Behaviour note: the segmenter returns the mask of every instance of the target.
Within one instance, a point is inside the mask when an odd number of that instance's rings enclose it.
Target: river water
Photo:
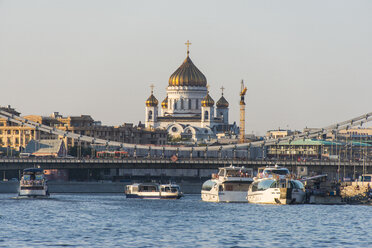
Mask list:
[[[83,247],[372,247],[372,206],[352,205],[333,206],[315,205],[293,205],[289,206],[215,203],[202,202],[199,195],[187,195],[179,200],[154,200],[126,199],[123,194],[53,194],[50,199],[10,199],[15,195],[9,194],[0,194],[0,247],[58,247],[62,246]]]

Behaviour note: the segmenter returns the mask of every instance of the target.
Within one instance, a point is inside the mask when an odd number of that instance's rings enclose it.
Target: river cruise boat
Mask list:
[[[219,168],[218,174],[212,174],[212,179],[207,181],[203,184],[201,193],[201,197],[203,201],[212,202],[247,202],[247,193],[249,186],[253,181],[253,170],[249,168],[231,166],[229,167],[225,167]]]
[[[156,183],[135,183],[137,184],[128,185],[126,186],[125,193],[127,198],[131,198],[152,199],[178,199],[182,197],[184,193],[182,193],[179,185],[173,184],[160,184],[160,185]]]
[[[299,204],[304,203],[306,194],[303,184],[299,180],[295,180],[287,168],[281,167],[277,166],[259,168],[258,172],[257,177],[253,178],[256,180],[249,186],[247,198],[249,203],[268,204]]]
[[[43,169],[37,168],[27,168],[29,169],[25,169],[24,168],[22,177],[20,181],[19,192],[19,196],[22,197],[48,197],[49,195],[47,183],[44,173]]]

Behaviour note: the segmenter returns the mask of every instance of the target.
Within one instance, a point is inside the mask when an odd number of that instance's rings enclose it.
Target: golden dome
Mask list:
[[[221,98],[218,100],[216,104],[217,108],[227,108],[229,107],[229,103],[227,101],[224,97],[222,93],[222,95]]]
[[[146,103],[145,101],[147,107],[154,107],[158,105],[158,101],[152,93],[150,96],[146,101]]]
[[[208,93],[203,99],[201,102],[201,105],[204,107],[212,107],[214,105],[214,101]]]
[[[167,109],[168,107],[168,95],[162,102],[161,104],[162,108]]]
[[[170,76],[169,81],[169,86],[189,86],[206,87],[207,83],[207,79],[206,78],[203,74],[193,63],[189,57],[190,56],[187,56],[182,65]]]

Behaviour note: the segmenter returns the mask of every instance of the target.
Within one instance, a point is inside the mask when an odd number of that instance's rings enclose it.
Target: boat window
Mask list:
[[[257,184],[258,186],[258,182],[254,183],[253,183],[251,188],[252,190],[252,192],[258,191]]]
[[[257,190],[262,191],[267,189],[271,187],[270,186],[274,183],[272,182],[275,182],[275,180],[263,180],[259,182],[257,186]]]
[[[286,169],[275,169],[273,170],[265,170],[264,173],[266,173],[270,175],[273,174],[281,175],[285,175],[290,174],[288,170]]]
[[[43,179],[43,175],[41,174],[37,175],[35,177],[36,180],[42,180]]]
[[[209,191],[213,188],[216,183],[210,180],[206,181],[202,186],[202,190]]]
[[[250,183],[243,183],[232,182],[228,183],[224,183],[224,190],[227,191],[248,191],[248,190]],[[222,191],[221,188],[220,191]]]
[[[294,182],[295,186],[294,188],[301,189],[305,188],[304,187],[303,183],[297,180],[292,181]]]
[[[142,186],[140,191],[145,192],[153,192],[157,191],[157,187],[155,186],[151,186],[151,185],[149,186]]]
[[[23,179],[24,177],[24,180],[30,180],[30,175],[24,175]]]
[[[278,183],[279,182],[275,181],[271,184],[270,188],[278,188],[279,186],[278,187]]]
[[[173,192],[174,193],[179,191],[179,187],[171,187],[171,192]]]
[[[219,176],[223,177],[224,175],[225,170],[220,170],[218,174]]]

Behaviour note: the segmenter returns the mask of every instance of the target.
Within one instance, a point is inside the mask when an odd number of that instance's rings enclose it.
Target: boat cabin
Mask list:
[[[178,185],[174,185],[171,184],[167,185],[161,185],[160,188],[161,192],[171,192],[173,193],[180,192],[180,187]]]
[[[128,185],[126,186],[126,190],[129,192],[135,193],[136,192],[159,192],[159,185],[151,183],[144,183],[142,184],[138,184]]]
[[[262,167],[258,168],[258,172],[257,177],[260,178],[270,178],[274,176],[274,175],[278,175],[281,178],[285,177],[290,175],[290,172],[287,168],[278,166],[279,165],[274,165],[276,166],[272,166]]]
[[[252,192],[258,191],[262,191],[266,190],[270,188],[288,188],[299,189],[303,190],[304,189],[304,185],[298,180],[280,180],[268,179],[264,179],[266,180],[262,180],[254,182],[251,187]]]
[[[227,167],[219,168],[218,177],[222,177],[226,178],[231,177],[236,177],[240,178],[243,177],[252,177],[253,173],[253,169],[249,168],[240,167],[230,166],[231,167]]]

